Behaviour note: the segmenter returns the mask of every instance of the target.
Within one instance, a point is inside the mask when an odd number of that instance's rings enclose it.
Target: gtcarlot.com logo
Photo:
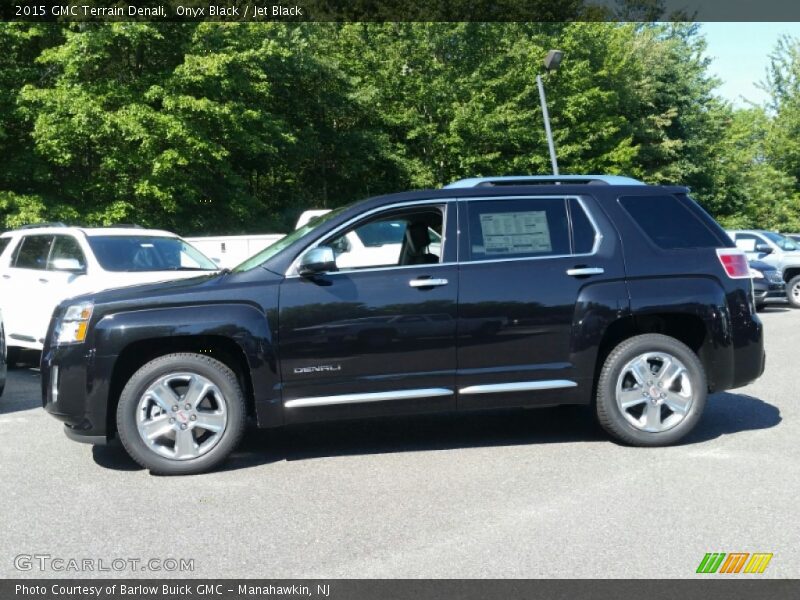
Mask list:
[[[20,554],[14,557],[14,566],[17,571],[66,572],[114,572],[137,571],[166,572],[189,572],[194,571],[194,559],[176,558],[147,558],[119,557],[111,559],[81,557],[83,558],[54,556],[49,554]]]
[[[706,553],[704,557],[697,568],[696,572],[704,574],[738,574],[742,573],[747,574],[760,574],[765,571],[773,556],[773,553]]]

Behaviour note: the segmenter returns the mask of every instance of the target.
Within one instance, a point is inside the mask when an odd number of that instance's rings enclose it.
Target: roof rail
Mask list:
[[[65,223],[61,222],[44,222],[40,223],[36,223],[28,224],[21,226],[16,229],[20,230],[24,230],[38,228],[53,228],[68,227]]]
[[[546,176],[506,176],[470,178],[458,180],[443,187],[447,188],[463,188],[486,187],[508,185],[531,185],[554,184],[594,184],[617,185],[647,185],[640,181],[629,177],[609,175],[562,175],[558,176],[548,175]]]
[[[140,229],[144,228],[141,225],[137,224],[115,223],[117,224],[107,225],[106,227],[111,228],[125,228]]]

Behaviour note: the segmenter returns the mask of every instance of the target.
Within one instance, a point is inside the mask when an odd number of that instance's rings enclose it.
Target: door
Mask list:
[[[37,320],[34,335],[42,339],[46,334],[50,318],[57,305],[62,301],[89,291],[86,257],[76,237],[68,234],[59,234],[54,236],[48,257],[46,272],[41,274],[39,278],[43,289],[47,290],[37,310],[41,311],[41,318]]]
[[[464,409],[578,402],[592,382],[583,379],[573,364],[571,346],[573,325],[580,296],[584,287],[624,278],[624,267],[615,234],[591,198],[536,197],[462,200],[460,211],[462,238],[460,252],[458,347],[458,407]]]
[[[456,236],[448,237],[447,232],[456,230],[456,208],[439,202],[419,206],[386,208],[345,226],[314,245],[333,248],[337,269],[307,278],[289,274],[280,287],[279,346],[281,360],[282,392],[286,422],[349,417],[448,410],[455,408],[456,332],[458,281],[455,260]],[[440,234],[446,241],[436,247]]]
[[[45,314],[45,306],[51,293],[47,286],[48,281],[47,262],[54,235],[46,234],[34,234],[23,236],[11,259],[6,275],[5,286],[9,293],[3,300],[5,325],[9,345],[37,348],[41,346],[51,314]]]

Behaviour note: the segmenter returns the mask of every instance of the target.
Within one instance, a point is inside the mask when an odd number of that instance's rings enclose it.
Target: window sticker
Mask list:
[[[545,211],[531,211],[527,212],[488,213],[479,215],[484,244],[485,254],[521,254],[551,252],[552,248],[551,238]]]

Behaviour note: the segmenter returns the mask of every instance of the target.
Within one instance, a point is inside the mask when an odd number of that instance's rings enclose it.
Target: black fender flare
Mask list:
[[[249,303],[210,303],[208,304],[156,307],[138,310],[124,310],[102,316],[93,329],[92,346],[98,362],[114,363],[125,350],[138,342],[209,336],[226,338],[236,344],[245,358],[259,422],[265,426],[282,424],[281,391],[278,359],[269,320],[259,308]],[[198,346],[198,352],[204,350]]]

